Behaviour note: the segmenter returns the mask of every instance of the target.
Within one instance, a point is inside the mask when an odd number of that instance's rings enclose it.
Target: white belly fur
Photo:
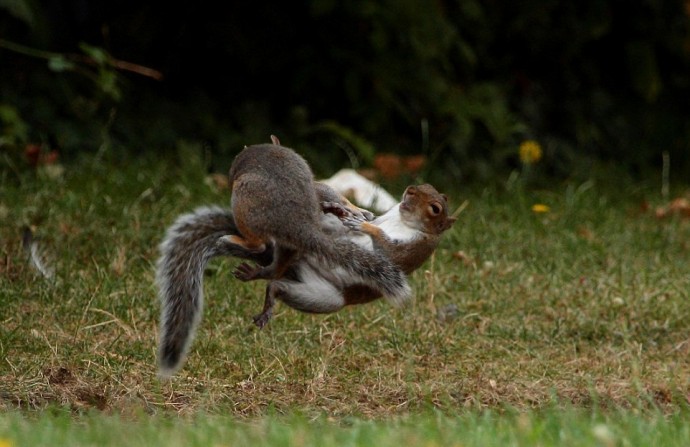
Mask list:
[[[308,307],[321,312],[335,312],[345,305],[342,289],[349,285],[366,283],[365,278],[357,278],[341,267],[330,268],[325,270],[321,260],[312,255],[307,255],[300,263],[297,268],[298,281],[283,280],[279,281],[287,288],[289,294]],[[385,214],[375,219],[372,223],[382,229],[390,239],[402,242],[408,242],[421,236],[420,231],[405,225],[401,220],[398,204]],[[370,251],[374,249],[371,236],[361,233],[351,232],[342,236]]]

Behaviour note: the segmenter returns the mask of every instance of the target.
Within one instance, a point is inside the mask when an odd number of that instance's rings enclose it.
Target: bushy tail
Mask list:
[[[332,240],[321,234],[314,234],[313,242],[307,251],[315,254],[331,266],[343,268],[355,276],[363,283],[377,290],[387,299],[395,305],[401,305],[410,300],[412,291],[408,283],[406,275],[385,256],[377,252],[367,250],[352,242],[343,238]]]
[[[231,212],[219,207],[201,207],[191,213],[182,215],[168,228],[164,239],[159,248],[161,254],[156,266],[156,279],[161,303],[160,336],[158,358],[160,375],[167,377],[175,373],[182,364],[201,316],[203,305],[203,276],[205,267],[210,259],[219,256],[235,256],[252,259],[260,263],[270,263],[272,250],[267,251],[268,260],[241,251],[229,250],[227,244],[217,244],[218,237],[229,234],[238,234]]]

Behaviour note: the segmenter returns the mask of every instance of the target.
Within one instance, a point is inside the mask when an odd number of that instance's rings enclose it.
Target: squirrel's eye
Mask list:
[[[432,216],[436,216],[440,214],[442,210],[442,208],[439,204],[435,203],[433,203],[429,205],[429,211]]]

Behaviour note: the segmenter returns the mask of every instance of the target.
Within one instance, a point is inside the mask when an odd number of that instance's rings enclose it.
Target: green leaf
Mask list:
[[[102,48],[94,46],[82,42],[78,45],[82,51],[99,65],[104,66],[110,59],[109,53]]]
[[[74,64],[61,55],[53,55],[48,60],[48,67],[53,71],[57,72],[61,72],[70,70],[74,69]]]
[[[0,9],[3,9],[16,18],[22,21],[28,25],[33,27],[35,23],[34,15],[30,7],[29,2],[22,0],[0,0]]]
[[[18,110],[12,105],[0,103],[0,135],[2,135],[4,140],[14,143],[18,141],[26,141],[28,133],[28,126],[20,115]]]
[[[114,101],[119,101],[121,97],[121,92],[118,85],[118,78],[117,73],[113,70],[105,69],[101,69],[99,73],[98,82],[99,86],[104,93],[111,97]]]

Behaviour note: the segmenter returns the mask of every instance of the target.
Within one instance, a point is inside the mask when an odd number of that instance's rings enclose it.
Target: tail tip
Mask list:
[[[182,363],[182,355],[177,352],[167,352],[162,349],[159,357],[158,368],[158,374],[159,378],[167,380],[171,378],[177,371],[180,367]]]
[[[174,376],[178,369],[179,365],[173,365],[165,364],[161,362],[158,366],[158,374],[159,379],[164,380],[170,380]]]
[[[170,381],[174,375],[176,370],[159,367],[157,376],[159,380],[164,381]]]

